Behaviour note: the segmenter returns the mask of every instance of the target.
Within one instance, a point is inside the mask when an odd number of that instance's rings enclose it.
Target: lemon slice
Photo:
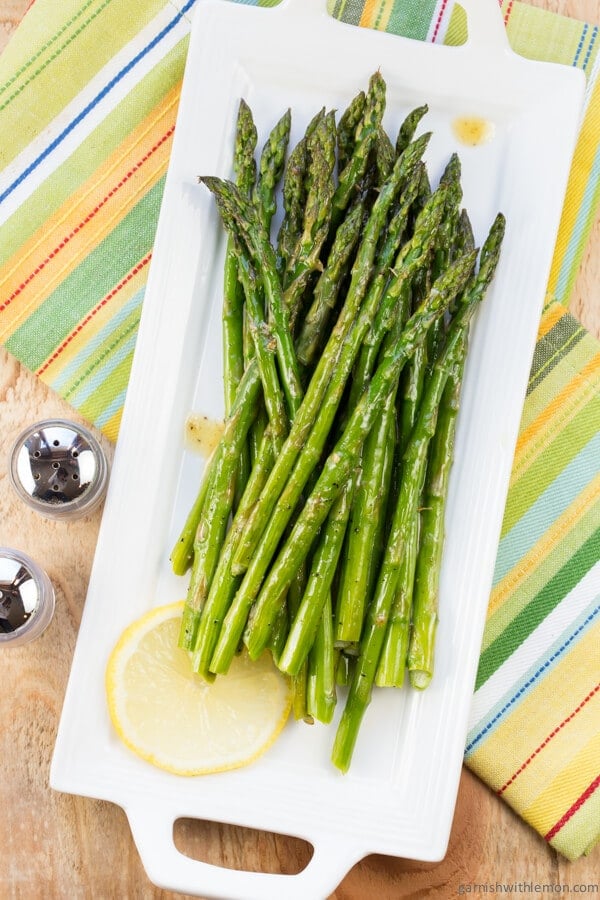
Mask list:
[[[110,656],[106,671],[106,687],[109,712],[116,731],[125,744],[140,757],[161,768],[180,775],[196,775],[214,773],[244,766],[262,755],[272,744],[281,731],[288,717],[291,705],[291,693],[288,679],[277,670],[268,652],[255,663],[244,653],[236,657],[227,675],[218,677],[211,685],[192,672],[189,654],[177,646],[183,601],[152,610],[130,625],[123,633]]]

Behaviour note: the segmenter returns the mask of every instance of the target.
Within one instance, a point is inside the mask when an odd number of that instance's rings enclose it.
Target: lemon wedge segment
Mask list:
[[[247,765],[263,754],[273,743],[285,725],[291,706],[290,682],[275,666],[269,653],[252,662],[244,652],[235,658],[228,674],[209,684],[192,671],[189,654],[177,645],[184,602],[179,602],[153,609],[134,622],[124,631],[109,657],[106,672],[106,690],[109,713],[117,734],[134,753],[156,766],[178,775],[197,775],[215,773]]]

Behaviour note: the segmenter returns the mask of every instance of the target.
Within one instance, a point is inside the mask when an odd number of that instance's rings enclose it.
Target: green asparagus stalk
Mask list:
[[[236,390],[244,370],[243,339],[243,291],[238,278],[237,256],[231,238],[227,247],[224,271],[224,283],[222,317],[223,361],[224,371],[223,375],[225,400],[225,415],[229,414],[233,404]],[[234,172],[241,191],[248,196],[256,179],[256,166],[254,155],[257,139],[257,133],[251,112],[245,101],[241,100],[238,113],[234,154]]]
[[[375,143],[374,153],[375,159],[376,185],[379,185],[388,178],[397,156],[395,149],[382,125],[380,125]]]
[[[287,266],[284,300],[287,307],[296,307],[298,298],[302,296],[312,275],[321,268],[320,255],[329,231],[331,216],[331,201],[335,187],[334,180],[336,134],[334,112],[324,115],[308,141],[308,151],[310,162],[307,173],[307,193],[304,211],[303,228]]]
[[[402,675],[407,666],[411,685],[421,690],[429,686],[433,673],[433,656],[438,618],[437,612],[439,580],[444,540],[445,499],[453,460],[455,425],[459,407],[463,365],[459,362],[451,373],[442,398],[437,430],[432,443],[421,517],[422,533],[419,551],[415,560],[413,620],[410,631],[410,641],[403,642]]]
[[[395,401],[396,391],[394,387],[387,397],[382,411],[365,442],[362,458],[362,476],[352,508],[351,521],[336,603],[335,626],[335,641],[337,646],[358,642],[361,635],[365,611],[370,597],[378,560],[378,536],[384,516],[392,469],[395,426]]]
[[[400,155],[413,140],[417,128],[420,122],[428,111],[428,106],[425,104],[410,111],[401,125],[398,134],[396,141],[395,148],[396,155]]]
[[[425,337],[429,327],[442,314],[456,294],[462,290],[474,264],[474,254],[454,263],[434,285],[428,299],[409,321],[399,340],[389,347],[371,381],[352,413],[340,439],[327,458],[316,484],[297,519],[290,535],[278,555],[261,587],[262,580],[283,533],[278,512],[285,508],[287,493],[295,495],[297,482],[306,483],[302,464],[307,461],[310,473],[314,467],[307,444],[291,475],[275,514],[270,521],[238,593],[244,599],[247,612],[257,597],[244,641],[251,657],[256,659],[266,645],[280,598],[307,554],[316,535],[359,458],[363,443],[381,410],[406,361]],[[319,421],[314,425],[318,433]]]
[[[207,462],[197,497],[187,517],[183,527],[171,552],[170,559],[173,573],[182,577],[188,571],[193,561],[193,546],[196,532],[202,513],[205,501],[211,484],[215,454]]]
[[[462,199],[461,166],[458,155],[453,152],[440,179],[440,183],[446,185],[448,190],[446,211],[442,221],[433,259],[431,277],[435,278],[448,264],[452,257],[457,225],[460,213],[460,203]],[[440,321],[432,331],[428,339],[427,358],[419,362],[423,367],[427,364],[427,360],[432,363],[436,356],[440,345],[443,339],[444,323]],[[418,381],[421,373],[417,372],[414,379]]]
[[[457,227],[455,242],[456,253],[467,252],[474,247],[475,241],[472,226],[467,211],[462,209],[459,216]]]
[[[402,200],[390,221],[378,257],[378,266],[373,278],[371,291],[380,291],[384,301],[379,305],[372,327],[366,335],[362,344],[353,374],[349,402],[353,406],[364,389],[374,369],[382,342],[391,325],[397,318],[399,302],[403,307],[408,302],[410,283],[424,265],[434,241],[445,201],[442,191],[430,196],[429,206],[424,205],[416,222],[412,237],[400,245],[404,234],[408,229],[408,224],[418,192],[422,168],[420,163],[414,170],[402,195]],[[384,294],[391,273],[397,272],[407,264],[411,266],[411,278],[398,281],[394,290]]]
[[[287,270],[295,248],[302,232],[307,191],[306,179],[309,161],[308,142],[325,114],[325,110],[321,109],[309,123],[304,135],[292,150],[284,170],[282,194],[283,216],[277,238],[277,267],[284,287],[287,286]]]
[[[395,594],[390,615],[390,620],[382,649],[376,676],[376,685],[402,687],[404,680],[406,655],[408,647],[414,574],[419,537],[420,514],[418,509],[404,531],[404,547]],[[425,342],[417,350],[403,373],[400,383],[398,434],[394,496],[396,497],[403,470],[403,454],[410,441],[424,391],[428,358],[428,349]],[[439,319],[431,329],[427,339],[431,344],[431,335],[438,330]]]
[[[319,621],[316,635],[307,660],[307,713],[312,719],[327,724],[331,722],[337,701],[336,678],[336,669],[337,657],[334,649],[331,593],[328,591]]]
[[[290,416],[293,417],[301,402],[303,393],[301,379],[289,324],[289,313],[284,302],[280,278],[278,274],[274,250],[270,242],[263,232],[254,207],[245,200],[232,182],[210,176],[204,176],[199,179],[214,195],[224,223],[228,229],[237,228],[240,240],[246,245],[256,269],[261,273],[269,314],[272,320],[281,380]]]
[[[333,746],[332,761],[344,773],[349,767],[361,722],[370,701],[380,655],[387,628],[390,611],[395,594],[404,548],[403,537],[408,526],[414,519],[425,476],[428,445],[435,431],[437,414],[442,392],[462,346],[464,332],[477,304],[472,302],[464,306],[453,322],[442,354],[438,357],[427,386],[413,433],[404,455],[402,482],[392,521],[389,537],[374,596],[368,611],[361,643],[361,651]]]
[[[287,601],[281,605],[278,616],[273,628],[268,648],[271,652],[274,662],[277,664],[286,641],[289,630],[289,615]]]
[[[404,546],[398,574],[398,580],[391,606],[388,625],[378,663],[375,679],[375,684],[380,687],[396,687],[400,688],[404,685],[408,649],[413,601],[413,583],[419,539],[420,514],[417,509],[412,520],[407,523],[403,538]]]
[[[420,504],[426,508],[422,514],[418,512],[407,527],[404,538],[404,549],[395,596],[392,605],[389,623],[381,653],[375,681],[379,687],[400,687],[404,684],[412,614],[415,573],[420,535],[421,517],[427,515],[427,499]],[[400,446],[403,451],[408,444],[424,389],[427,368],[433,366],[443,334],[442,322],[438,321],[428,336],[428,342],[417,351],[406,369],[401,382],[400,431]],[[457,155],[453,153],[439,181],[448,187],[446,210],[440,226],[429,278],[433,278],[447,266],[455,249],[472,249],[474,242],[457,242],[456,234],[459,223],[459,205],[462,198],[462,189],[460,184],[461,166]]]
[[[313,719],[309,714],[307,708],[308,669],[305,664],[298,674],[293,680],[292,685],[292,715],[296,721],[304,720],[308,724],[313,724]]]
[[[361,303],[369,285],[377,244],[389,210],[395,199],[400,184],[413,170],[423,153],[429,138],[427,134],[413,144],[399,159],[389,180],[382,188],[365,227],[353,268],[351,281],[342,310],[307,389],[306,397],[293,423],[289,437],[275,465],[261,498],[244,530],[236,556],[234,568],[238,574],[244,571],[267,524],[294,464],[308,437],[318,415],[323,416],[323,403],[326,393],[337,391],[341,395],[357,352],[375,314],[381,294],[372,295],[361,310]],[[332,419],[339,402],[339,395],[328,407]],[[339,364],[342,350],[344,354],[343,364]]]
[[[295,509],[304,488],[321,454],[358,350],[378,306],[378,297],[365,304],[356,319],[356,311],[367,285],[379,233],[407,166],[412,170],[428,140],[426,136],[414,144],[397,163],[389,183],[383,187],[374,205],[355,264],[353,277],[344,307],[308,387],[305,399],[293,423],[289,436],[275,464],[261,497],[245,527],[234,557],[232,572],[239,575],[251,560],[251,565],[226,616],[211,664],[211,670],[218,673],[227,671],[243,632],[247,616],[275,549]],[[295,462],[301,453],[303,462],[284,498],[282,494]],[[259,552],[253,552],[265,531],[265,539]]]
[[[262,293],[259,288],[257,276],[243,249],[238,246],[238,274],[244,289],[246,301],[248,329],[253,341],[256,358],[263,390],[263,398],[271,430],[271,438],[275,454],[279,451],[289,430],[289,424],[275,360],[274,351],[275,343],[271,329],[266,321],[264,310],[261,305]],[[237,243],[235,235],[232,240]]]
[[[234,403],[235,395],[245,367],[244,339],[244,295],[242,286],[238,277],[238,266],[233,240],[229,237],[225,256],[222,316],[222,341],[224,398],[225,416],[228,416]],[[256,180],[256,162],[254,157],[257,141],[257,132],[251,111],[243,98],[239,105],[235,140],[233,164],[235,179],[242,193],[246,196],[251,196]],[[237,470],[234,504],[235,509],[250,469],[249,446],[241,449]]]
[[[273,343],[268,325],[264,320],[264,313],[260,306],[260,297],[253,268],[249,264],[241,245],[252,219],[251,210],[246,208],[240,213],[224,191],[224,198],[220,206],[224,224],[229,228],[237,247],[241,275],[245,282],[249,315],[248,319],[255,345],[257,362],[263,386],[263,393],[270,420],[270,442],[263,445],[257,455],[247,494],[241,497],[239,511],[221,554],[221,562],[217,568],[215,580],[217,596],[209,594],[208,607],[212,618],[205,617],[197,637],[193,642],[195,671],[209,678],[208,663],[214,644],[215,630],[211,625],[218,626],[229,599],[236,586],[236,576],[226,569],[241,526],[246,520],[250,510],[256,501],[256,492],[260,491],[273,460],[273,455],[278,453],[287,430],[287,420],[282,407],[276,372],[272,355]],[[250,221],[244,220],[240,231],[235,227],[238,220],[245,212]],[[293,313],[293,305],[288,310]]]
[[[304,663],[317,634],[320,619],[331,590],[346,531],[352,503],[355,478],[351,478],[334,504],[323,528],[313,558],[307,586],[298,609],[291,623],[286,642],[278,662],[279,669],[291,675],[295,675]]]
[[[291,111],[288,109],[274,127],[270,133],[261,154],[258,176],[254,192],[254,200],[265,234],[269,234],[273,217],[276,211],[276,189],[282,176],[290,134],[291,122]]]
[[[446,185],[448,189],[446,212],[440,230],[439,239],[437,243],[433,266],[435,275],[445,267],[450,260],[456,232],[457,225],[460,214],[460,204],[463,196],[461,181],[461,163],[457,154],[453,152],[440,178],[440,183]]]
[[[268,426],[263,435],[257,457],[230,528],[225,538],[206,602],[201,611],[194,641],[191,648],[194,652],[192,663],[193,670],[210,682],[213,678],[209,666],[220,631],[222,623],[241,581],[241,576],[234,575],[231,570],[232,559],[241,531],[263,488],[275,459],[270,429]]]
[[[360,639],[364,613],[370,594],[374,569],[377,559],[377,536],[381,531],[383,520],[383,505],[389,491],[391,481],[393,456],[391,448],[395,441],[395,385],[388,398],[378,423],[366,440],[363,454],[361,483],[357,489],[345,555],[341,569],[340,584],[336,606],[335,639],[338,646],[352,644]],[[394,265],[394,271],[411,266],[412,277],[403,281],[401,292],[388,292],[380,306],[373,326],[361,349],[350,394],[350,407],[354,405],[367,384],[382,342],[394,321],[404,322],[407,317],[409,296],[411,284],[429,258],[446,199],[444,190],[440,189],[433,195],[417,220],[414,237],[402,248]],[[435,226],[422,241],[421,222],[431,214],[431,210],[435,210]],[[413,356],[421,351],[421,347],[417,347]]]
[[[418,193],[413,206],[413,217],[417,217],[421,210],[425,205],[431,195],[432,191],[426,166],[423,166],[421,170],[421,178]]]
[[[256,128],[250,108],[246,102],[242,99],[239,104],[234,151],[233,167],[235,178],[240,190],[245,196],[250,197],[255,186],[257,177],[257,169],[255,155],[258,137]]]
[[[356,138],[353,153],[347,164],[339,176],[338,185],[333,197],[331,222],[333,231],[337,229],[347,208],[354,197],[357,189],[368,166],[371,151],[376,142],[385,109],[386,97],[386,87],[385,82],[380,73],[378,71],[371,77],[367,94],[364,113],[356,129]]]
[[[292,704],[292,712],[296,720],[303,719],[312,724],[313,720],[308,709],[308,660],[299,669],[291,678]],[[299,607],[306,582],[306,566],[302,565],[299,569],[286,591],[286,604],[290,619],[295,616]]]
[[[245,371],[239,386],[231,413],[227,420],[224,432],[214,457],[214,465],[212,469],[210,490],[205,498],[201,518],[194,537],[194,555],[191,576],[182,621],[179,645],[186,649],[193,648],[203,606],[210,586],[225,532],[232,502],[238,456],[256,412],[257,402],[260,392],[260,384],[255,365]]]
[[[421,690],[429,686],[433,673],[435,635],[438,618],[438,593],[444,535],[444,521],[449,477],[453,460],[454,440],[467,347],[467,335],[465,330],[462,344],[442,397],[437,427],[430,451],[422,516],[422,537],[416,564],[413,620],[408,653],[408,666],[411,685]],[[498,215],[483,246],[479,271],[467,288],[461,303],[477,303],[484,294],[495,273],[505,229],[505,217]],[[466,235],[465,244],[470,242],[470,226],[462,219]]]
[[[338,229],[325,266],[316,284],[312,302],[306,314],[296,342],[297,358],[303,365],[310,366],[326,339],[328,325],[335,308],[343,280],[351,262],[364,222],[364,206],[360,202],[354,205]]]
[[[360,91],[352,100],[340,118],[337,131],[338,159],[338,175],[342,172],[350,160],[353,154],[356,140],[356,131],[359,124],[363,117],[366,103],[366,95],[364,91]]]

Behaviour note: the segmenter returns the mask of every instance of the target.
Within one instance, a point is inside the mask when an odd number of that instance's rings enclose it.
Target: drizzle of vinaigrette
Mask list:
[[[218,443],[223,432],[224,426],[223,422],[214,420],[204,415],[192,414],[188,416],[185,427],[185,438],[187,446],[193,451],[199,453],[206,458],[210,457]]]
[[[479,117],[474,116],[470,117],[459,117],[455,119],[452,124],[452,129],[456,138],[464,145],[473,146],[478,146],[487,143],[492,139],[494,132],[494,127],[493,123],[486,119]]]

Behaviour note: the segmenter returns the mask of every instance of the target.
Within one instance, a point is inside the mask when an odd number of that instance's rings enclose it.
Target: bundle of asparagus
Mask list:
[[[320,110],[289,154],[291,116],[288,110],[272,130],[256,164],[257,130],[246,102],[240,102],[234,156],[235,182],[208,176],[199,178],[214,196],[228,235],[222,316],[226,420],[221,441],[206,467],[199,493],[171,555],[173,570],[180,576],[192,568],[179,643],[191,653],[194,669],[208,681],[225,672],[242,645],[253,659],[270,650],[279,668],[292,678],[295,718],[331,722],[340,684],[349,686],[333,749],[333,764],[346,772],[373,686],[402,686],[407,673],[414,688],[425,689],[432,676],[445,504],[470,321],[495,272],[505,224],[499,213],[479,254],[462,201],[459,159],[453,154],[437,187],[432,190],[423,157],[431,134],[414,137],[427,106],[411,111],[393,143],[382,126],[387,86],[378,71],[336,122],[335,112]],[[275,239],[271,235],[279,192],[284,216]]]

